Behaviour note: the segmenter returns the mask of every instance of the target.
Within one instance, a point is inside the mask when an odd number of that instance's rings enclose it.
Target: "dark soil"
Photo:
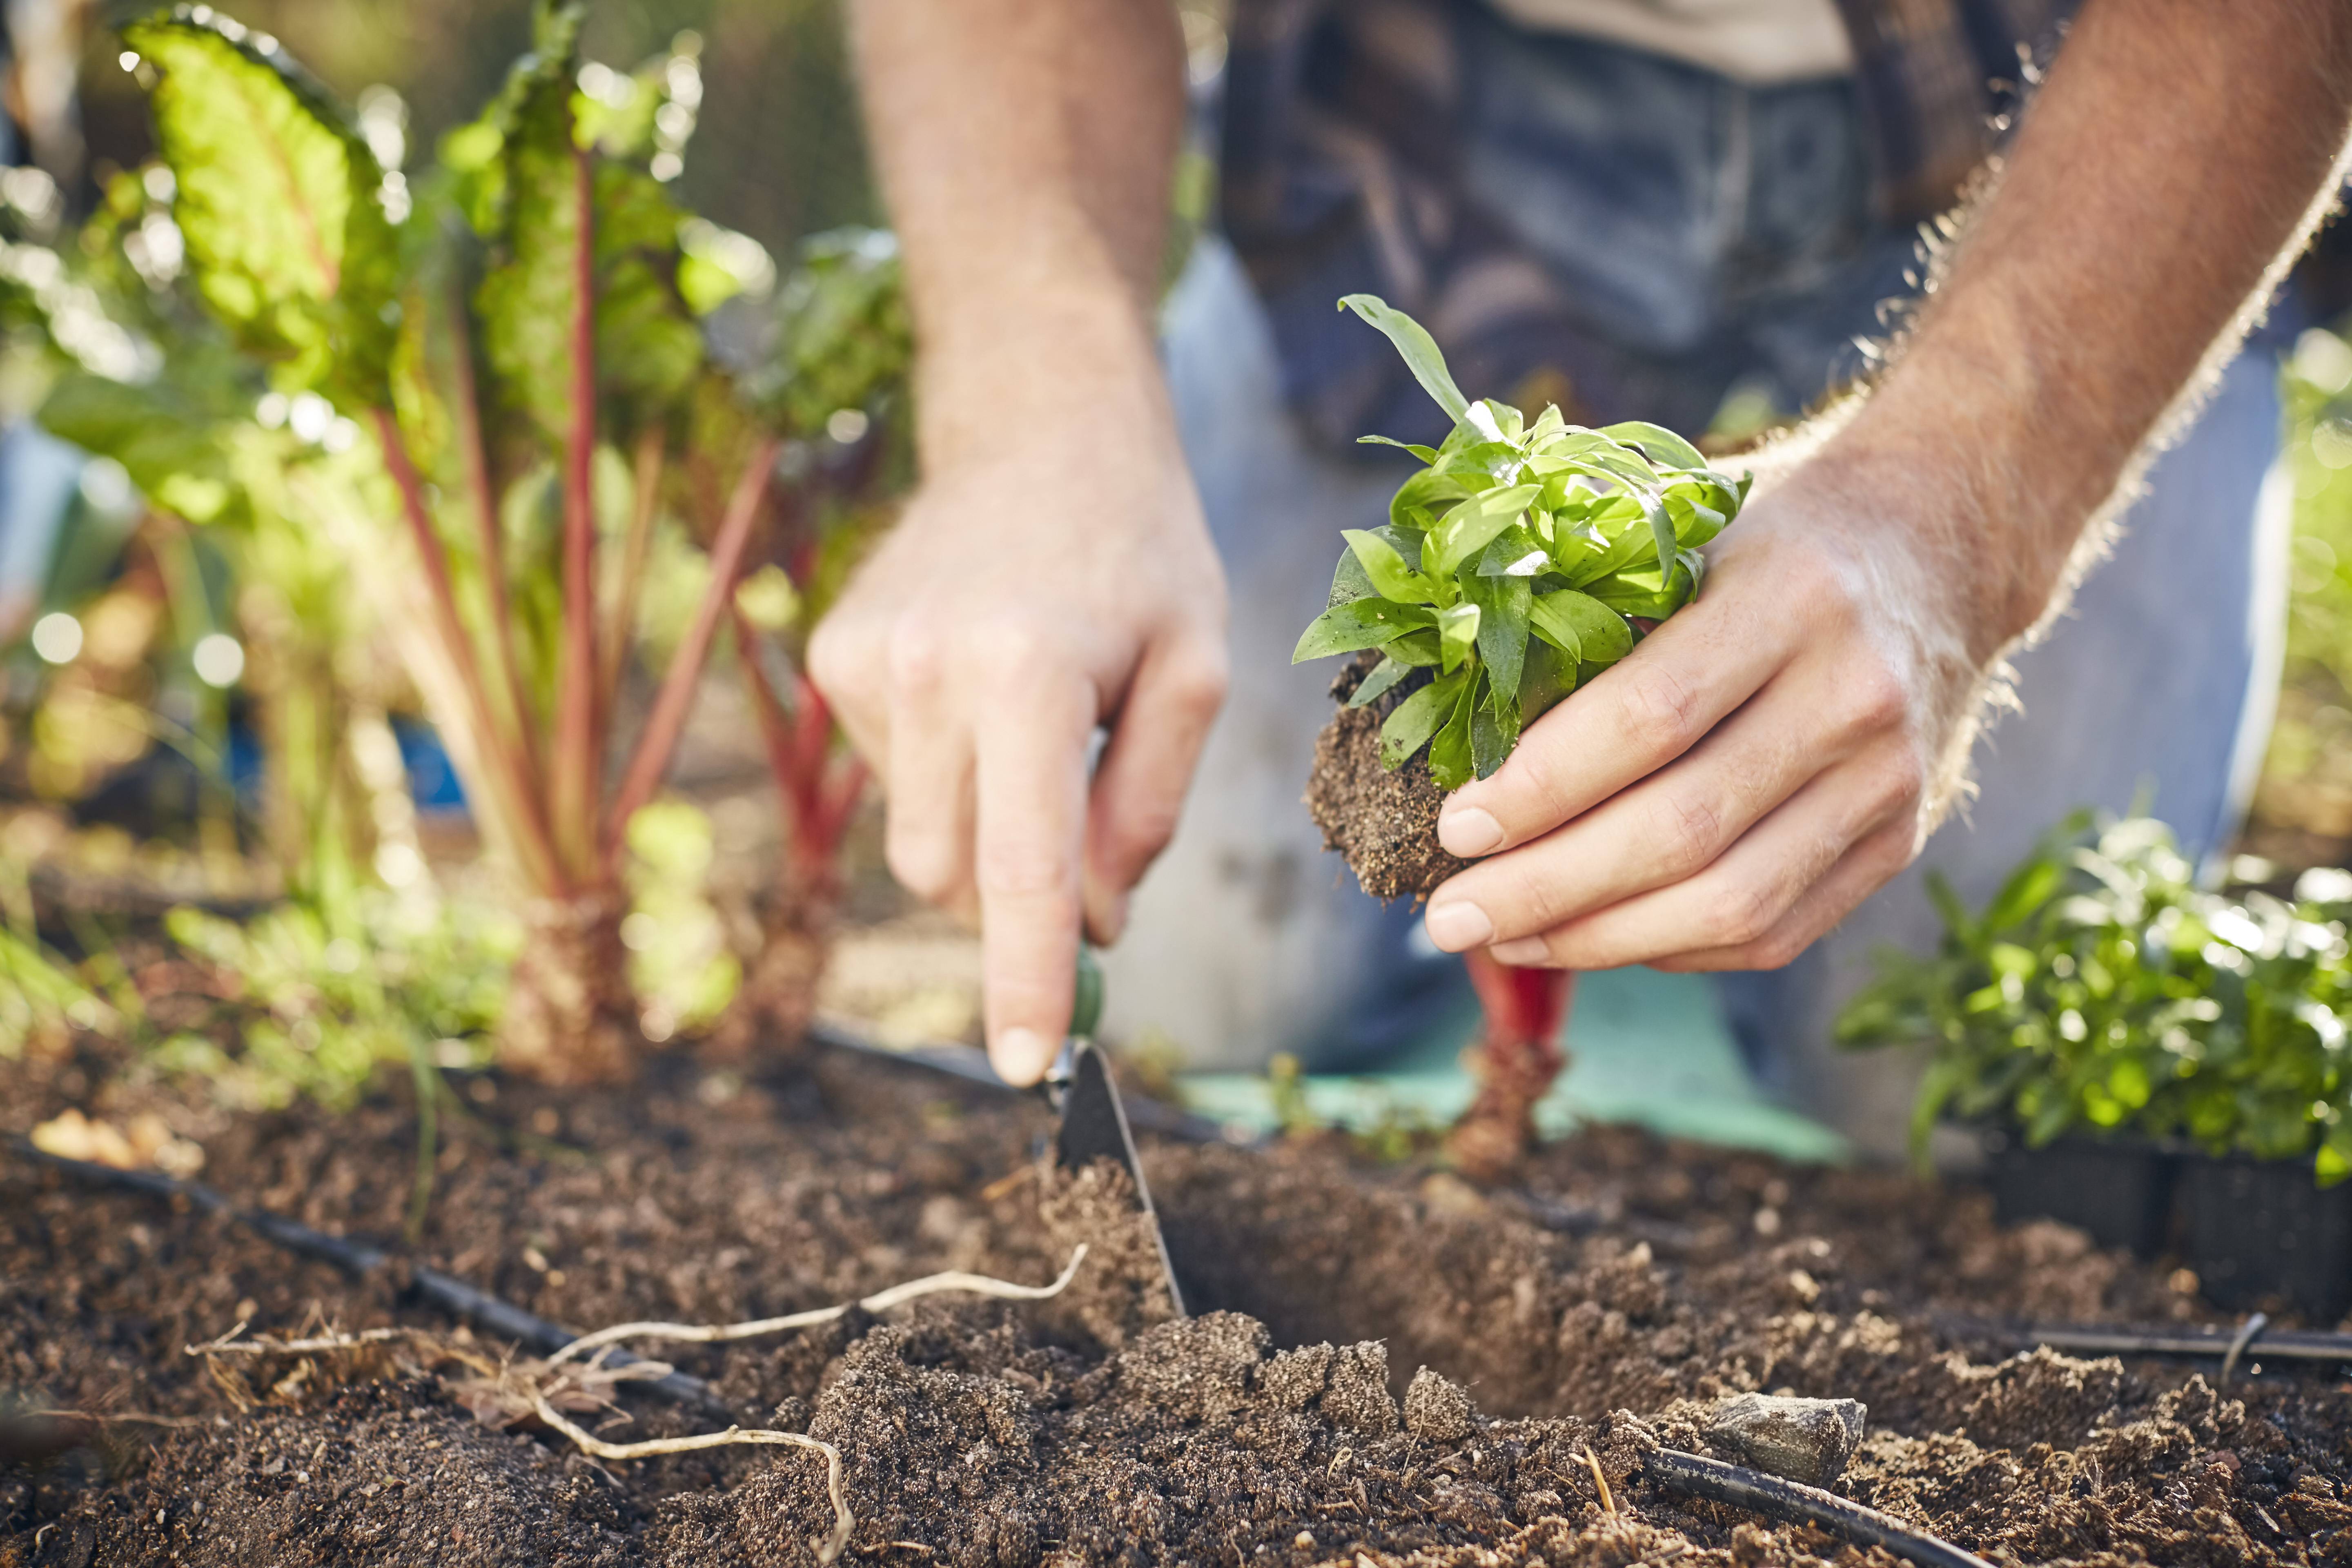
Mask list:
[[[1871,1430],[1839,1489],[2002,1563],[2268,1564],[2352,1562],[2352,1393],[2333,1378],[2264,1376],[2220,1393],[2181,1366],[2020,1354],[1979,1326],[1987,1319],[2211,1320],[2166,1276],[2047,1223],[2000,1230],[1981,1194],[1594,1131],[1537,1156],[1525,1189],[1487,1194],[1423,1168],[1363,1165],[1336,1141],[1255,1151],[1150,1143],[1147,1168],[1196,1318],[1158,1322],[1149,1261],[1099,1178],[1071,1184],[1032,1163],[1042,1110],[899,1067],[822,1057],[806,1077],[751,1086],[675,1066],[629,1094],[478,1088],[477,1116],[443,1154],[432,1223],[415,1256],[580,1329],[643,1317],[721,1322],[837,1301],[948,1267],[1042,1282],[1082,1236],[1097,1247],[1067,1296],[1033,1304],[940,1298],[791,1337],[667,1352],[761,1424],[803,1429],[841,1447],[856,1524],[848,1560],[912,1565],[1106,1563],[1495,1568],[1672,1562],[1717,1568],[1890,1563],[1716,1504],[1678,1504],[1644,1478],[1643,1456],[1658,1442],[1704,1452],[1709,1403],[1746,1389],[1865,1400]],[[184,1349],[237,1324],[282,1336],[320,1322],[457,1331],[386,1279],[355,1282],[155,1199],[90,1190],[0,1154],[0,1404],[178,1420],[107,1423],[102,1441],[38,1465],[0,1462],[0,1564],[798,1564],[831,1522],[819,1458],[802,1449],[736,1448],[633,1463],[592,1463],[542,1431],[490,1428],[399,1355],[308,1370],[247,1407]],[[413,1123],[390,1099],[336,1121],[309,1110],[229,1118],[150,1086],[96,1089],[89,1065],[0,1065],[0,1124],[19,1131],[72,1101],[115,1118],[155,1109],[207,1150],[205,1181],[327,1229],[395,1237],[409,1190]],[[628,1394],[613,1440],[711,1429],[711,1418]]]
[[[1445,852],[1437,842],[1437,821],[1444,795],[1429,772],[1425,753],[1418,753],[1395,771],[1381,766],[1379,726],[1417,683],[1411,677],[1363,709],[1344,706],[1379,658],[1368,653],[1349,662],[1331,689],[1334,700],[1341,705],[1318,736],[1305,800],[1330,850],[1341,853],[1367,892],[1384,900],[1403,897],[1422,900],[1466,864]]]

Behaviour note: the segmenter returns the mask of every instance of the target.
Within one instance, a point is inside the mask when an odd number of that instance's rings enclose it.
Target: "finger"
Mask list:
[[[1023,700],[978,736],[975,868],[982,918],[986,1023],[991,1059],[1000,1076],[1017,1086],[1034,1082],[1050,1064],[1068,1027],[1079,934],[1081,848],[1086,819],[1086,748],[1096,720],[1096,694],[1084,680],[1063,678],[1006,680],[1002,689],[1021,691]]]
[[[1676,954],[1748,945],[1762,941],[1853,845],[1894,821],[1916,819],[1922,773],[1908,752],[1889,747],[1886,756],[1855,760],[1815,778],[1698,875],[1564,922],[1541,934],[1496,944],[1492,954],[1504,963],[1591,969],[1656,963]]]
[[[1192,773],[1227,687],[1226,658],[1220,642],[1202,635],[1155,644],[1148,652],[1118,716],[1091,786],[1083,893],[1088,930],[1100,943],[1115,941],[1125,922],[1128,894],[1173,836]]]
[[[1912,862],[1922,841],[1916,823],[1893,822],[1851,847],[1825,877],[1812,886],[1765,936],[1752,942],[1680,954],[1659,961],[1654,967],[1673,972],[1706,972],[1779,968],[1789,963],[1836,926],[1849,913]]]
[[[1661,771],[1538,838],[1471,865],[1435,890],[1424,921],[1435,945],[1453,952],[1539,932],[1580,915],[1697,874],[1808,780],[1849,757],[1864,740],[1862,729],[1813,700],[1809,684],[1783,673],[1688,752]]]
[[[928,902],[950,906],[969,900],[975,816],[973,744],[968,718],[950,701],[948,656],[929,627],[901,626],[893,635],[888,650],[889,766],[884,778],[887,805],[885,842],[887,862],[899,883]]]
[[[807,654],[809,676],[851,743],[877,778],[888,779],[888,689],[886,677],[887,662],[880,655],[886,634],[870,631],[865,620],[845,605],[821,619],[810,640]]]
[[[1747,596],[1721,594],[1690,605],[1643,639],[1630,655],[1566,699],[1530,727],[1498,772],[1452,793],[1442,808],[1438,837],[1446,851],[1465,858],[1492,854],[1549,831],[1676,758],[1761,688],[1794,652],[1792,616],[1759,616]]]

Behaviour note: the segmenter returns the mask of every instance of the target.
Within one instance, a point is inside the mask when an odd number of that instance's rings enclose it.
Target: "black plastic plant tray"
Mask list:
[[[2165,1245],[2171,1195],[2173,1161],[2163,1148],[2146,1140],[2062,1137],[2041,1148],[2030,1148],[2013,1132],[2000,1129],[1986,1133],[1987,1177],[2000,1218],[2006,1224],[2034,1218],[2053,1219],[2086,1231],[2101,1247],[2125,1248],[2151,1257]]]
[[[2189,1153],[2178,1159],[2175,1178],[2178,1245],[2184,1263],[2198,1275],[2201,1294],[2224,1309],[2252,1309],[2283,1299],[2315,1323],[2333,1323],[2352,1305],[2352,1182],[2320,1189],[2308,1160],[2275,1161]]]

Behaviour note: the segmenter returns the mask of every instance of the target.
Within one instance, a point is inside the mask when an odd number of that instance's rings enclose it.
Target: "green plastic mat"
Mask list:
[[[1635,1123],[1664,1134],[1811,1161],[1842,1161],[1849,1149],[1839,1133],[1768,1100],[1745,1069],[1706,978],[1628,969],[1580,975],[1565,1039],[1571,1065],[1538,1110],[1539,1129],[1555,1137],[1587,1121]],[[1316,1120],[1362,1131],[1398,1122],[1443,1126],[1467,1106],[1474,1089],[1458,1057],[1478,1028],[1475,1005],[1466,1000],[1461,1013],[1377,1073],[1307,1077],[1303,1085],[1307,1110]],[[1201,1114],[1255,1131],[1271,1131],[1277,1123],[1271,1081],[1262,1075],[1200,1072],[1179,1079],[1186,1105]]]

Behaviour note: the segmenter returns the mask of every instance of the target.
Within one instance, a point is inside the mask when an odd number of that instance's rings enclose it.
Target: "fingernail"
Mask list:
[[[1016,1026],[1001,1031],[995,1037],[989,1055],[999,1076],[1018,1088],[1036,1082],[1049,1068],[1056,1047],[1040,1033],[1029,1028]]]
[[[1442,950],[1458,952],[1482,944],[1494,937],[1493,921],[1479,906],[1470,901],[1455,900],[1433,905],[1423,919],[1430,937]]]
[[[1505,964],[1521,966],[1542,966],[1549,958],[1549,948],[1541,938],[1527,937],[1496,944],[1489,949],[1490,955],[1497,962]]]
[[[1442,847],[1450,854],[1465,858],[1485,855],[1502,842],[1504,835],[1499,823],[1486,811],[1474,806],[1444,811],[1441,815],[1438,835]]]

